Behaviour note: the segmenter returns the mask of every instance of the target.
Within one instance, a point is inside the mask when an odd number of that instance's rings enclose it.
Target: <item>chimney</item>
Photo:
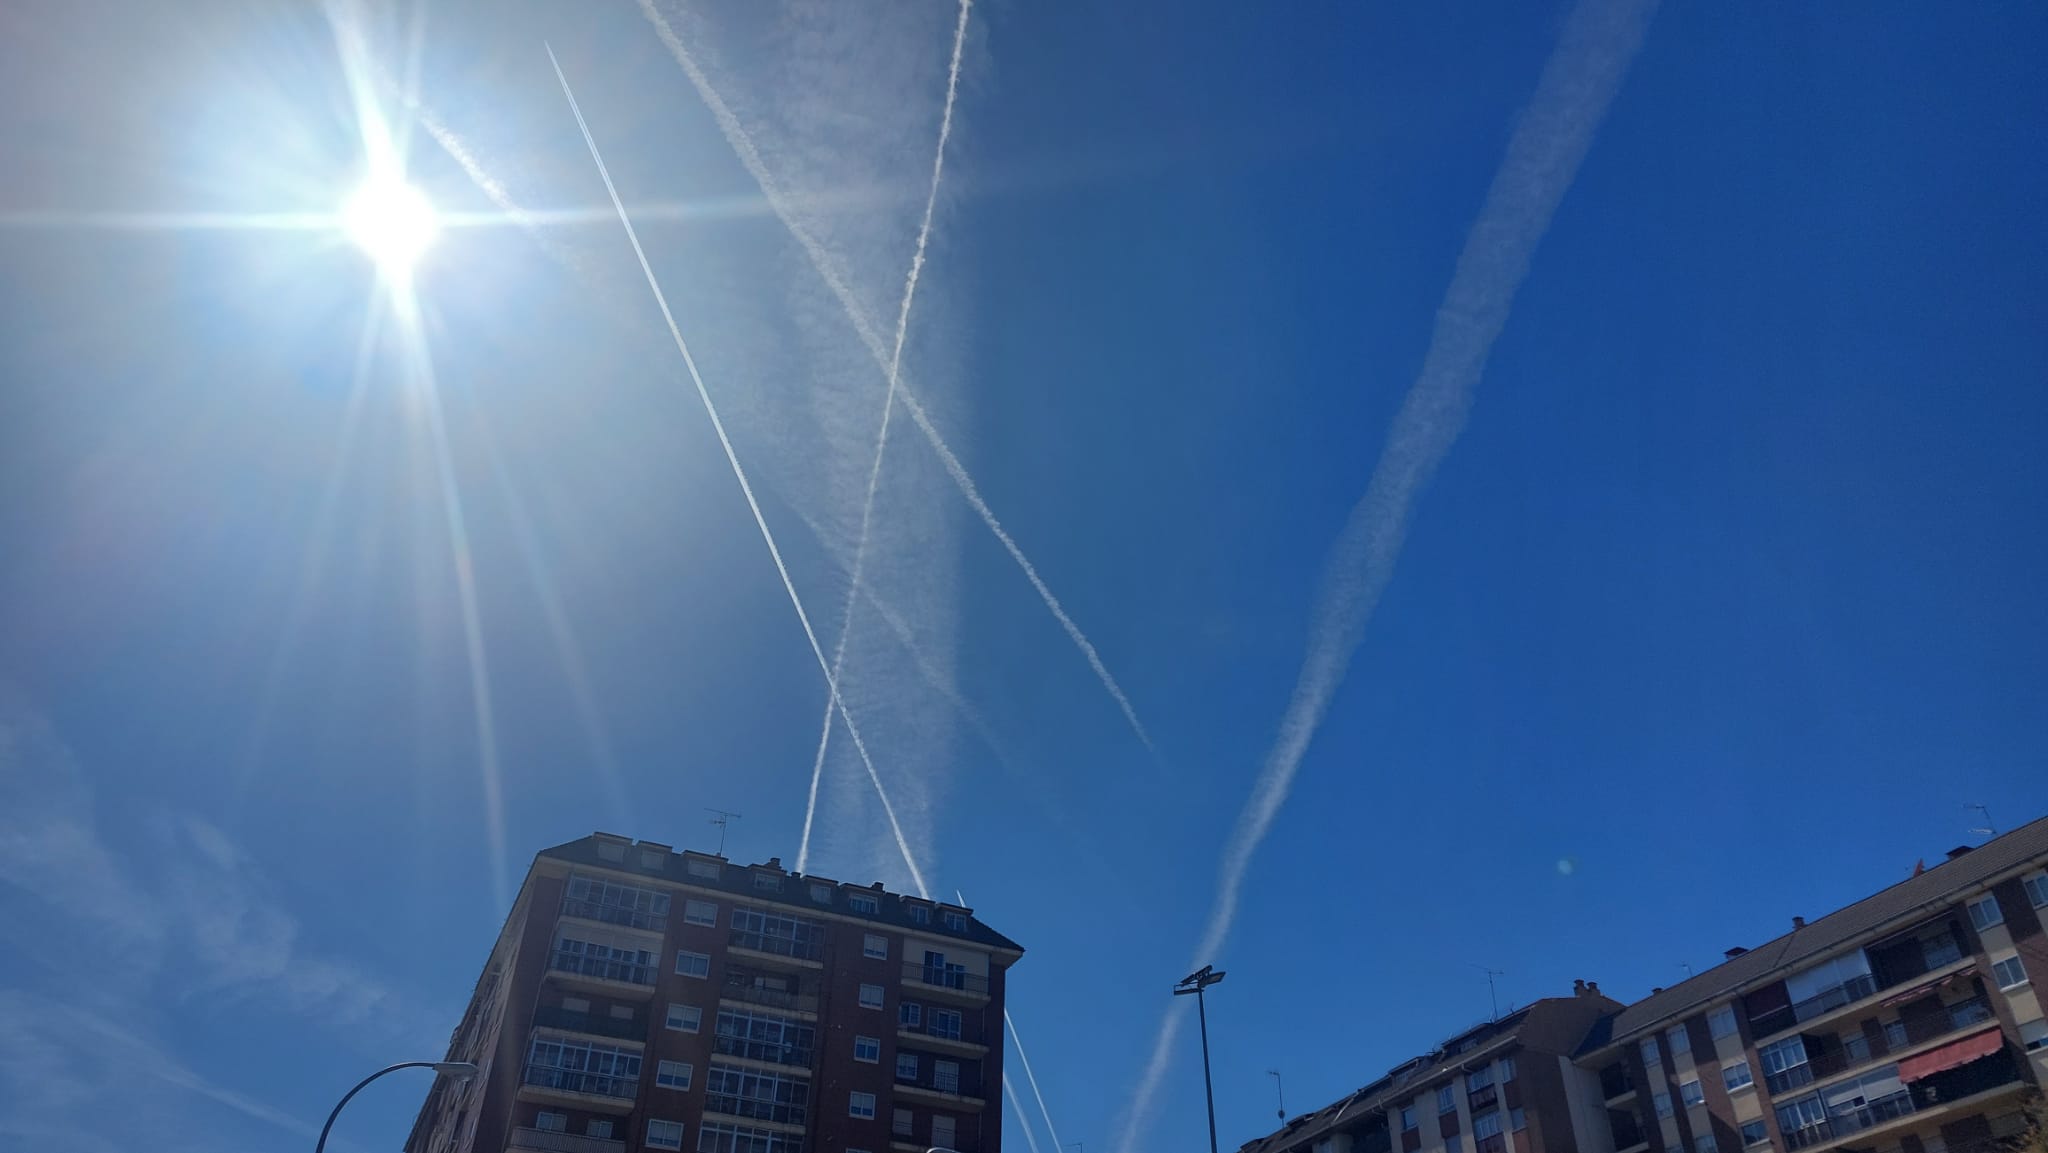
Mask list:
[[[1732,960],[1744,954],[1748,951],[1746,947],[1740,946],[1735,946],[1724,951],[1724,959],[1728,960]]]
[[[1658,995],[1665,991],[1663,987],[1652,987],[1651,991],[1651,995]]]
[[[1586,991],[1589,996],[1600,996],[1600,991],[1597,982],[1591,981],[1586,982]]]
[[[1948,850],[1946,854],[1946,858],[1952,861],[1958,859],[1972,851],[1972,846],[1962,845]]]
[[[1803,916],[1796,915],[1792,917],[1793,930],[1797,931],[1806,927],[1806,922]]]
[[[1582,979],[1574,979],[1574,996],[1583,996],[1587,995],[1587,989],[1586,982]]]
[[[778,870],[782,870],[782,865],[779,856],[773,856],[767,862],[767,867]]]

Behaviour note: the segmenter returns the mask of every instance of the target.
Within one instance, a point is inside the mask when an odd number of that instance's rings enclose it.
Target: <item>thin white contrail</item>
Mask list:
[[[899,383],[901,361],[910,315],[926,253],[951,129],[965,34],[973,0],[961,0],[949,65],[946,91],[926,202],[900,304],[887,376],[887,387],[872,465],[866,487],[849,585],[829,675],[835,691],[840,682],[854,608],[858,598],[872,522],[872,515]],[[812,773],[796,871],[805,871],[815,814],[818,791],[832,727],[833,711],[828,697]]]
[[[880,800],[898,849],[921,895],[928,897],[928,890],[891,803],[856,726],[830,678],[830,668],[735,451],[628,216],[568,82],[549,45],[547,53],[581,133],[614,206],[648,284],[767,547],[805,635],[828,682],[828,692],[846,726]]]
[[[1213,962],[1231,929],[1249,862],[1270,828],[1391,574],[1404,539],[1412,504],[1463,428],[1475,385],[1542,236],[1589,148],[1595,130],[1639,47],[1656,0],[1580,0],[1569,16],[1470,231],[1436,320],[1423,366],[1395,419],[1366,491],[1351,513],[1327,563],[1306,657],[1276,739],[1220,863],[1217,895],[1192,965]],[[1126,1118],[1118,1149],[1130,1153],[1146,1123],[1184,1013],[1168,1011]]]
[[[1062,1153],[1065,1147],[1059,1138],[1033,1070],[1009,1009],[1005,1006],[1003,1012],[1007,1033],[1018,1054],[1047,1129],[1053,1140],[1056,1153]],[[956,899],[962,908],[968,907],[963,891],[956,888]],[[1005,1070],[1005,1089],[1009,1089],[1008,1074]],[[1019,1120],[1024,1120],[1023,1110],[1018,1108]],[[1012,1106],[1018,1104],[1012,1091]],[[1027,1134],[1030,1125],[1026,1122]]]
[[[1022,1106],[1008,1072],[1002,1074],[1003,1089],[1020,1124],[1021,1129],[1031,1153],[1040,1153],[1040,1148],[1031,1127],[1029,1119]],[[1059,1153],[1057,1143],[1055,1153]]]
[[[886,370],[891,360],[887,344],[856,298],[831,256],[795,215],[751,139],[652,0],[638,0],[641,9],[706,104],[731,147],[762,190],[773,211],[802,248],[813,267],[839,303],[878,366]],[[1147,750],[1157,756],[1152,741],[1130,702],[1093,645],[1070,616],[1008,532],[1002,527],[958,457],[954,454],[907,382],[899,385],[902,403],[941,461],[951,479],[991,533],[999,541],[1083,656]]]

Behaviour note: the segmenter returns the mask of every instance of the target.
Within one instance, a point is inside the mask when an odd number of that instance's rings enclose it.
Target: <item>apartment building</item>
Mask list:
[[[788,871],[776,859],[756,865],[601,833],[538,853],[450,1043],[447,1059],[475,1062],[482,1072],[467,1084],[437,1083],[418,1115],[406,1153],[629,1153],[688,1150],[698,1153],[922,1153],[935,1146],[967,1153],[1001,1153],[1000,1096],[1005,973],[1023,949],[959,906]]]
[[[1759,946],[1728,949],[1724,963],[1631,1005],[1595,1026],[1578,1059],[1599,1075],[1612,1153],[1985,1153],[2022,1128],[2021,1096],[2048,1077],[2048,1031],[2039,990],[2048,983],[2048,818],[1919,871],[1909,879],[1810,923],[1794,917],[1789,933]]]
[[[1591,1028],[1623,1007],[1590,984],[1577,981],[1574,996],[1540,1000],[1450,1038],[1339,1101],[1289,1121],[1279,1131],[1241,1146],[1240,1153],[1507,1153],[1609,1153],[1581,1145],[1580,1134],[1593,1121],[1603,1121],[1597,1074],[1575,1063],[1572,1057]]]

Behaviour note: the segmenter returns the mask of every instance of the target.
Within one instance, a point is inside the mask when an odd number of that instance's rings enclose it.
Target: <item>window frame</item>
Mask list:
[[[1417,1131],[1419,1127],[1415,1106],[1411,1103],[1402,1107],[1400,1113],[1401,1132]]]
[[[568,1114],[552,1110],[541,1110],[536,1115],[532,1128],[544,1132],[567,1133]]]
[[[718,903],[694,898],[686,898],[684,902],[683,923],[716,928],[718,924]],[[700,916],[699,910],[709,910]]]
[[[1704,1088],[1697,1077],[1680,1081],[1678,1086],[1679,1092],[1679,1098],[1688,1108],[1700,1106],[1705,1103]]]
[[[1437,1112],[1439,1116],[1455,1112],[1457,1107],[1455,1096],[1455,1083],[1447,1083],[1437,1088]]]
[[[879,1038],[856,1034],[854,1038],[853,1058],[856,1062],[874,1064],[879,1064],[881,1042]],[[868,1056],[862,1056],[863,1047],[871,1047],[873,1053]]]
[[[694,1067],[692,1063],[665,1059],[658,1059],[655,1083],[657,1087],[680,1091],[688,1091],[694,1085]],[[663,1079],[669,1077],[671,1069],[680,1069],[680,1085]]]
[[[847,1115],[852,1118],[873,1120],[876,1116],[876,1093],[855,1090],[849,1092]],[[865,1112],[862,1111],[862,1101],[865,1097]]]
[[[1755,1083],[1754,1072],[1747,1058],[1743,1057],[1722,1065],[1722,1073],[1724,1081],[1724,1091],[1731,1093],[1754,1088]],[[1733,1082],[1730,1075],[1738,1070],[1741,1074],[1741,1081]]]
[[[683,1140],[686,1134],[686,1128],[683,1122],[649,1117],[642,1143],[645,1148],[652,1149],[680,1151],[683,1147]],[[673,1144],[664,1143],[655,1136],[657,1126],[673,1128],[674,1137]]]
[[[1745,1148],[1753,1148],[1770,1143],[1770,1133],[1768,1121],[1761,1116],[1751,1121],[1738,1123],[1738,1133],[1744,1143]],[[1749,1131],[1752,1126],[1759,1132],[1753,1139]]]
[[[894,1078],[899,1081],[916,1082],[920,1074],[921,1062],[917,1053],[899,1051],[896,1055]]]
[[[1658,1040],[1654,1034],[1643,1038],[1638,1043],[1639,1054],[1646,1070],[1653,1072],[1661,1072],[1663,1065]]]
[[[2030,977],[2017,951],[1997,958],[1992,958],[1991,967],[1995,982],[2002,993],[2024,987],[2030,983]],[[2017,974],[2017,979],[2008,983],[2004,971],[2008,968]]]
[[[2037,909],[2048,908],[2048,871],[2038,871],[2022,878],[2022,885],[2032,906]]]
[[[886,960],[889,956],[888,937],[878,934],[868,933],[863,935],[863,954],[865,958]]]
[[[1665,1031],[1664,1040],[1665,1047],[1675,1057],[1690,1052],[1690,1041],[1688,1028],[1683,1023],[1671,1027]]]
[[[1653,1108],[1657,1118],[1664,1119],[1673,1117],[1675,1110],[1672,1097],[1668,1092],[1658,1091],[1652,1093]]]
[[[859,1005],[864,1008],[880,1010],[885,1009],[886,995],[883,986],[869,983],[861,983],[857,995]],[[874,1001],[870,1004],[869,997],[869,990],[873,990]]]
[[[879,913],[879,900],[870,893],[856,892],[847,893],[846,907],[849,912],[867,915],[875,915]]]
[[[1739,1026],[1733,1002],[1710,1011],[1707,1015],[1707,1023],[1710,1036],[1716,1040],[1739,1033]],[[1725,1030],[1718,1026],[1723,1020],[1726,1024]]]
[[[698,953],[690,950],[680,949],[676,953],[674,972],[679,975],[702,980],[708,980],[710,970],[711,958],[710,954]],[[702,962],[702,972],[694,972],[684,967],[686,958],[694,963]]]
[[[1526,1130],[1527,1126],[1526,1110],[1520,1106],[1510,1107],[1509,1114],[1510,1132],[1521,1132]]]
[[[670,1002],[664,1021],[664,1029],[687,1033],[701,1033],[703,1012],[702,1007],[685,1003]],[[680,1018],[678,1009],[695,1014],[695,1024],[687,1026],[677,1023]]]
[[[1980,933],[1990,928],[2005,924],[2003,912],[1994,894],[1987,892],[1965,903],[1973,927]],[[1980,917],[1981,910],[1989,910],[1984,916]]]

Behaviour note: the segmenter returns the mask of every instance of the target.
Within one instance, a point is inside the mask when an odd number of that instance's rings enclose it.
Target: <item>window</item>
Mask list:
[[[721,1008],[717,1014],[714,1046],[717,1053],[753,1060],[803,1066],[810,1066],[814,1053],[816,1031],[813,1025],[769,1013]]]
[[[960,1092],[959,1073],[959,1066],[957,1062],[948,1060],[933,1060],[933,1087],[943,1092],[956,1093]]]
[[[1763,1047],[1757,1052],[1767,1075],[1776,1075],[1805,1064],[1807,1060],[1802,1037],[1794,1036]]]
[[[1969,902],[1967,906],[1973,925],[1980,931],[2003,923],[2003,916],[1994,896],[1990,893]]]
[[[1653,1093],[1653,1099],[1656,1115],[1660,1118],[1668,1118],[1672,1116],[1673,1112],[1672,1100],[1669,1094],[1664,1092]]]
[[[1640,1054],[1645,1068],[1653,1074],[1662,1069],[1661,1061],[1655,1037],[1645,1037],[1639,1044]]]
[[[2032,905],[2037,908],[2048,907],[2048,872],[2037,872],[2023,879],[2023,886]]]
[[[659,870],[664,867],[667,855],[664,851],[659,850],[643,849],[640,858],[641,867],[648,869]]]
[[[658,1064],[656,1082],[658,1086],[680,1090],[688,1090],[691,1086],[693,1075],[693,1066],[688,1063],[666,1060],[661,1060]]]
[[[637,1048],[629,1050],[616,1045],[578,1041],[543,1033],[533,1037],[522,1083],[544,1088],[630,1099],[635,1095],[643,1057]]]
[[[1516,1074],[1516,1067],[1512,1057],[1503,1057],[1499,1062],[1499,1080],[1503,1083],[1514,1081]]]
[[[691,899],[685,901],[684,921],[688,924],[716,927],[717,923],[717,905],[712,902]]]
[[[885,937],[874,934],[864,934],[863,953],[865,957],[885,960],[888,956],[888,943]]]
[[[1493,1069],[1489,1066],[1467,1074],[1466,1085],[1468,1093],[1475,1093],[1492,1085]]]
[[[851,1092],[849,1096],[848,1115],[856,1118],[873,1119],[876,1114],[876,1101],[874,1093],[860,1092]]]
[[[1682,1081],[1679,1086],[1681,1098],[1688,1107],[1703,1104],[1704,1096],[1701,1084],[1696,1078]]]
[[[852,912],[869,915],[877,914],[879,910],[879,902],[873,895],[865,893],[849,893],[847,899],[847,908]]]
[[[649,1149],[678,1150],[682,1149],[683,1125],[679,1122],[656,1119],[649,1119],[644,1144]]]
[[[2018,955],[2009,955],[1993,962],[1992,969],[2001,990],[2010,990],[2028,983],[2028,976]]]
[[[561,911],[565,915],[660,932],[665,929],[670,900],[668,894],[581,875],[572,875],[567,884]]]
[[[534,1124],[535,1129],[548,1132],[566,1132],[568,1116],[562,1113],[544,1111],[537,1114]]]
[[[691,858],[686,861],[686,870],[688,874],[695,877],[715,880],[721,878],[721,868],[718,862]]]
[[[947,930],[965,933],[968,927],[966,914],[952,911],[944,911],[942,917],[944,926]]]
[[[707,1112],[738,1116],[781,1124],[802,1125],[807,1123],[810,1089],[808,1077],[714,1063],[709,1069],[705,1089],[705,1108]]]
[[[1723,1066],[1724,1087],[1731,1092],[1753,1086],[1753,1075],[1747,1060],[1739,1060]]]
[[[930,1016],[930,1021],[927,1032],[934,1036],[956,1040],[962,1039],[962,1031],[963,1017],[960,1011],[956,1010],[934,1008]]]
[[[1524,1109],[1520,1107],[1510,1109],[1510,1129],[1515,1132],[1520,1132],[1526,1130],[1526,1118]]]
[[[1453,1134],[1445,1138],[1444,1153],[1462,1153],[1462,1140],[1460,1135]]]
[[[757,908],[735,907],[730,918],[731,932],[729,942],[733,947],[809,960],[821,960],[823,951],[823,930],[818,922]]]
[[[696,1153],[797,1153],[804,1139],[804,1135],[708,1121],[699,1125],[699,1140]],[[850,1148],[845,1153],[855,1153]]]
[[[956,1134],[954,1117],[935,1114],[931,1119],[931,1144],[936,1147],[946,1149],[954,1148]]]
[[[832,897],[832,886],[820,883],[812,883],[809,888],[811,899],[816,903],[823,905],[831,905]]]
[[[780,875],[757,872],[752,876],[752,883],[755,890],[767,892],[781,892],[783,879]]]
[[[2019,1036],[2024,1048],[2030,1051],[2040,1050],[2048,1047],[2048,1020],[2037,1020],[2019,1024]]]
[[[1403,1132],[1414,1131],[1418,1128],[1415,1108],[1411,1106],[1406,1106],[1401,1109],[1401,1128]]]
[[[613,1135],[614,1123],[610,1119],[602,1120],[593,1119],[586,1122],[586,1136],[601,1139],[611,1139]]]
[[[858,994],[859,1004],[863,1007],[868,1008],[879,1009],[883,1007],[884,992],[881,986],[873,984],[860,984]]]
[[[930,921],[930,908],[922,905],[914,905],[910,908],[913,922],[920,925],[928,925]]]
[[[914,1127],[914,1115],[910,1109],[898,1108],[893,1111],[892,1120],[892,1133],[907,1137],[912,1135]]]
[[[561,1002],[561,1008],[566,1011],[580,1013],[588,1012],[591,1003],[585,998],[564,997]]]
[[[1694,1153],[1717,1153],[1717,1142],[1711,1131],[1705,1131],[1698,1134],[1694,1140]]]
[[[1755,1146],[1769,1143],[1768,1124],[1762,1119],[1742,1123],[1740,1130],[1745,1146]]]
[[[921,1026],[922,1008],[920,1004],[912,1002],[902,1002],[899,1006],[899,1028],[915,1030]]]
[[[1437,1110],[1439,1114],[1449,1113],[1455,1111],[1454,1086],[1447,1084],[1437,1088]]]
[[[879,1063],[880,1041],[876,1038],[857,1035],[854,1040],[854,1057],[856,1061],[867,1063]]]
[[[1733,1004],[1721,1006],[1709,1013],[1707,1020],[1710,1033],[1716,1040],[1737,1033],[1737,1024]]]
[[[1481,1140],[1499,1135],[1501,1131],[1501,1117],[1498,1111],[1491,1111],[1473,1119],[1473,1133],[1476,1140]]]
[[[693,1033],[699,1032],[701,1028],[702,1011],[700,1007],[677,1003],[669,1003],[665,1024],[667,1029]]]
[[[1671,1027],[1665,1034],[1667,1050],[1675,1055],[1689,1052],[1689,1036],[1687,1028],[1682,1025]]]
[[[916,1081],[919,1071],[919,1060],[918,1055],[911,1053],[898,1053],[896,1060],[896,1076],[898,1080]]]
[[[711,959],[708,955],[679,949],[676,956],[675,973],[697,978],[707,978]]]
[[[626,846],[618,842],[602,841],[598,845],[597,850],[601,860],[612,862],[624,862]]]

